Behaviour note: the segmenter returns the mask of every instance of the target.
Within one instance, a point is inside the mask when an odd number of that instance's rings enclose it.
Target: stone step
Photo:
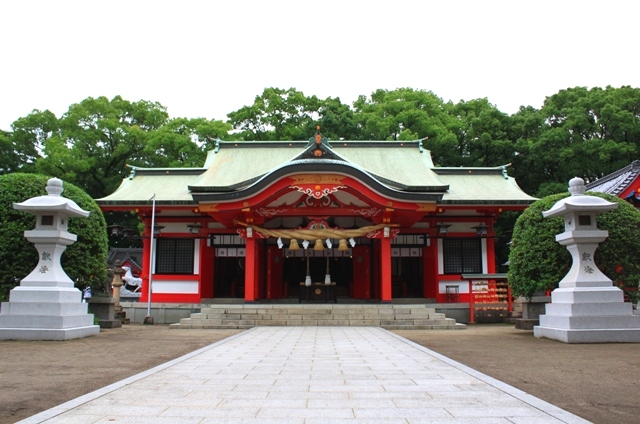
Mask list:
[[[357,319],[371,319],[394,320],[418,320],[423,319],[438,320],[447,319],[444,314],[413,314],[394,316],[396,315],[378,314],[368,314],[364,315],[348,314],[302,314],[298,313],[294,314],[264,314],[225,314],[211,314],[193,313],[190,318],[201,319],[248,319],[257,320],[290,319],[348,319],[352,320]]]
[[[126,313],[125,311],[116,311],[114,314],[114,318],[118,320],[120,320],[121,324],[124,325],[130,324],[130,318],[127,318]]]
[[[215,312],[203,311],[197,314],[208,317],[231,316],[236,316],[240,315],[245,316],[262,316],[266,317],[277,316],[316,316],[320,317],[335,316],[377,316],[389,318],[395,318],[400,319],[409,317],[418,318],[440,318],[444,317],[444,314],[432,312],[419,312],[407,314],[379,313],[368,311],[334,311],[331,313],[320,313],[306,312],[298,310],[288,312],[282,311],[263,313],[255,313],[251,311],[244,311],[239,310],[235,311],[217,311]]]
[[[213,328],[222,329],[226,328],[241,329],[250,328],[256,326],[378,326],[389,329],[461,329],[466,327],[440,313],[436,313],[435,309],[420,305],[291,305],[212,305],[205,307],[199,312],[191,314],[190,318],[182,318],[179,324],[172,324],[170,328],[197,328],[204,329]]]
[[[355,311],[392,311],[400,313],[407,313],[410,311],[435,311],[435,309],[419,305],[410,307],[398,307],[394,305],[356,305],[334,304],[308,305],[304,304],[298,305],[289,305],[247,304],[235,304],[231,305],[207,305],[200,311],[257,311],[264,313],[270,311],[278,311],[287,313],[291,313],[298,311],[313,313],[332,313],[336,311],[341,311],[347,313]]]

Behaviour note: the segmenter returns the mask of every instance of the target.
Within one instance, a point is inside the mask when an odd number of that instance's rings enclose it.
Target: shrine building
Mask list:
[[[319,132],[309,141],[229,142],[219,141],[201,168],[132,168],[132,172],[112,195],[96,200],[103,211],[135,211],[144,224],[142,266],[143,287],[140,301],[147,302],[151,278],[151,302],[200,303],[211,299],[236,298],[250,302],[301,298],[308,284],[331,287],[337,302],[364,301],[389,303],[398,298],[419,298],[446,303],[448,290],[455,289],[456,301],[469,301],[469,285],[461,274],[495,274],[494,222],[506,210],[523,210],[536,199],[524,193],[502,167],[435,167],[429,151],[422,148],[422,141],[328,141]]]

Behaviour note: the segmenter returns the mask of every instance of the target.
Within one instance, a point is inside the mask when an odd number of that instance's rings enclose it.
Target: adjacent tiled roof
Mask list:
[[[128,204],[135,205],[146,203],[150,203],[150,199],[155,195],[156,202],[160,204],[194,204],[191,194],[188,188],[198,177],[205,170],[200,170],[198,174],[194,174],[191,172],[181,172],[180,168],[161,169],[149,169],[135,168],[131,176],[124,179],[118,189],[112,194],[101,199],[97,199],[98,204],[105,205],[124,205]]]
[[[450,186],[450,189],[445,193],[441,202],[443,204],[454,204],[458,203],[469,204],[504,204],[508,205],[523,204],[529,204],[537,200],[523,191],[517,184],[514,178],[510,177],[504,177],[501,172],[488,173],[464,173],[464,168],[460,174],[452,174],[440,175],[440,178]]]
[[[586,190],[590,191],[606,193],[618,196],[626,190],[640,174],[640,160],[634,160],[631,164],[623,168],[586,185]]]
[[[119,259],[122,263],[129,262],[135,269],[135,271],[140,272],[142,269],[141,261],[143,252],[143,248],[111,248],[109,251],[107,261],[108,266],[111,268],[115,265],[115,261]]]

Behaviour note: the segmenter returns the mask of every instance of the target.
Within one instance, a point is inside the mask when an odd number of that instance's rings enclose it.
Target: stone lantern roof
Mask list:
[[[56,178],[52,178],[48,180],[46,188],[48,195],[44,195],[31,198],[21,203],[13,203],[14,209],[36,214],[40,212],[62,212],[70,217],[88,217],[90,212],[82,210],[73,200],[60,196],[64,189],[62,180]]]
[[[550,210],[542,212],[545,218],[565,216],[570,213],[577,212],[592,212],[598,214],[606,212],[617,208],[618,204],[610,202],[596,196],[585,195],[585,184],[583,179],[576,177],[569,181],[569,191],[572,196],[559,200]]]

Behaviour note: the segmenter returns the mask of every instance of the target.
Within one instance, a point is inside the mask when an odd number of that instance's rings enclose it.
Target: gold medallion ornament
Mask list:
[[[328,195],[346,187],[343,183],[344,176],[332,174],[302,174],[290,177],[293,181],[290,188],[296,189],[300,192],[312,197],[316,199],[320,199]]]

